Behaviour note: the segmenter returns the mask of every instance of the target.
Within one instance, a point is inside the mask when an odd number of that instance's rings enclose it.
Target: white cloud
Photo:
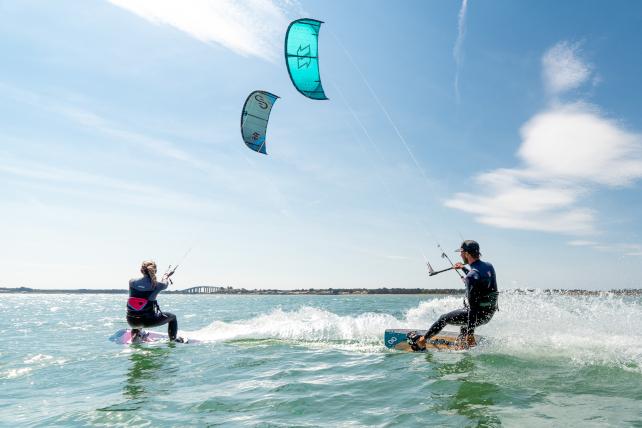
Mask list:
[[[503,168],[478,174],[474,179],[483,193],[460,193],[445,202],[446,206],[476,215],[478,222],[502,228],[543,231],[573,235],[590,235],[598,233],[596,212],[580,204],[587,194],[600,188],[632,185],[642,177],[642,135],[625,129],[620,123],[603,115],[597,107],[583,103],[556,104],[537,114],[523,125],[520,131],[522,142],[517,153],[522,164],[513,168]],[[547,84],[555,93],[578,86],[589,78],[590,70],[576,56],[576,47],[564,42],[556,45],[545,54],[542,61]],[[587,245],[597,249],[597,244],[576,239],[569,245]],[[627,250],[629,254],[637,254],[636,250]]]
[[[292,1],[258,0],[191,0],[187,2],[176,0],[108,0],[113,4],[129,11],[157,25],[169,25],[203,42],[218,44],[243,56],[254,56],[273,62],[281,55],[284,33],[289,22],[287,11],[296,8],[296,3]]]
[[[530,173],[536,176],[585,181],[606,185],[627,185],[642,177],[642,135],[626,131],[616,122],[602,116],[590,106],[582,104],[573,104],[552,109],[536,115],[523,126],[521,132],[523,142],[518,152],[519,156],[525,163]]]
[[[579,45],[564,41],[558,43],[546,52],[542,58],[543,74],[545,84],[548,91],[553,94],[558,94],[578,87],[582,84],[587,81],[591,74],[591,67],[580,59],[578,55],[579,51]]]
[[[547,209],[539,207],[529,210],[530,206],[519,205],[519,200],[512,200],[511,192],[505,193],[499,193],[488,196],[478,196],[466,193],[457,193],[453,199],[446,201],[446,206],[464,211],[475,215],[478,222],[499,228],[527,230],[550,232],[574,235],[586,235],[595,233],[594,224],[595,220],[593,211],[585,208],[569,209],[569,205],[558,209],[553,208]],[[563,199],[565,195],[557,194],[553,191],[548,191],[552,200]],[[535,205],[543,205],[539,201],[535,201]],[[535,192],[532,197],[538,197]],[[498,189],[489,189],[491,192]]]

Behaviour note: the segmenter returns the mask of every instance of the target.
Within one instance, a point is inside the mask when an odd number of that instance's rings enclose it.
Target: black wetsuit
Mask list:
[[[427,339],[437,334],[448,324],[461,326],[460,334],[463,335],[473,334],[475,327],[485,324],[491,319],[497,309],[498,291],[495,271],[491,263],[478,260],[470,264],[470,270],[463,268],[467,275],[464,279],[466,287],[466,295],[468,303],[467,307],[450,312],[443,315],[432,325],[425,335]]]
[[[127,305],[127,321],[134,331],[143,328],[154,327],[169,323],[168,328],[168,333],[170,340],[175,340],[178,328],[176,316],[171,313],[161,311],[156,300],[158,293],[168,287],[168,283],[157,282],[154,287],[150,278],[145,276],[145,277],[130,280],[129,285],[129,299]]]

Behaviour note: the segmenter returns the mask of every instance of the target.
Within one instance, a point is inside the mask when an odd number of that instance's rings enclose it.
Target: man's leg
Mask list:
[[[448,313],[441,316],[429,329],[424,336],[427,341],[429,339],[438,333],[444,328],[446,324],[457,325],[464,325],[464,326],[468,324],[468,309],[458,309]]]
[[[477,317],[475,312],[469,310],[467,322],[460,327],[460,333],[458,339],[460,341],[468,346],[475,346],[476,342],[474,336],[474,330],[477,323]]]
[[[461,326],[460,331],[460,338],[464,339],[470,336],[474,335],[475,326],[479,325],[478,320],[478,313],[472,310],[468,310],[468,315],[467,322]]]
[[[491,310],[492,311],[470,311],[469,319],[467,325],[467,334],[473,334],[475,327],[486,324],[491,320],[493,316],[495,311]],[[464,327],[462,327],[463,332]]]
[[[460,327],[460,337],[464,337],[470,335],[474,335],[474,330],[475,329],[465,325]]]
[[[494,314],[494,310],[490,311],[469,311],[468,322],[460,328],[460,339],[465,341],[471,346],[477,345],[474,336],[475,327],[488,323]]]

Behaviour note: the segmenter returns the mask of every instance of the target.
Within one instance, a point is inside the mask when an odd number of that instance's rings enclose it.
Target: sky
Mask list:
[[[202,0],[20,1],[0,0],[0,235],[0,287],[67,288],[124,288],[146,258],[156,260],[160,269],[179,263],[174,287],[180,289],[198,285],[231,286],[235,288],[459,288],[462,283],[453,272],[427,277],[426,261],[436,269],[447,267],[438,244],[455,260],[461,239],[477,239],[485,259],[495,264],[500,288],[578,288],[589,289],[642,288],[642,50],[642,3],[633,1],[412,1]],[[321,20],[318,63],[328,101],[311,100],[299,94],[290,81],[283,56],[283,40],[289,21],[306,17]],[[267,132],[267,156],[249,150],[242,142],[239,126],[242,103],[253,90],[265,90],[280,96],[273,108]]]

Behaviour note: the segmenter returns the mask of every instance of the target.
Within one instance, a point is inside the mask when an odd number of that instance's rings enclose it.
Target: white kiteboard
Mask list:
[[[154,331],[141,330],[137,338],[133,340],[131,329],[120,329],[110,337],[110,340],[119,344],[141,344],[146,343],[169,342],[169,337],[167,333],[154,332]],[[183,337],[183,342],[174,342],[177,343],[198,343],[198,340]]]

